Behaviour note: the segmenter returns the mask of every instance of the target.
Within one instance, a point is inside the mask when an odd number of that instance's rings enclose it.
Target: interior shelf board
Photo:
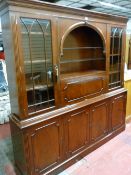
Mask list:
[[[27,33],[29,32],[21,32],[21,34],[27,35],[31,34],[32,35],[43,35],[44,34],[44,36],[50,36],[52,35],[45,32],[43,33],[44,32],[37,32],[39,31],[34,32],[30,31],[32,32]]]
[[[111,36],[111,38],[116,38],[121,39],[121,36]]]
[[[116,70],[114,71],[110,71],[109,74],[116,74],[120,73],[120,70]]]
[[[60,63],[72,63],[75,62],[73,63],[78,62],[83,62],[95,60],[105,60],[105,58],[83,58],[81,59],[70,59],[66,60],[68,59],[62,60],[61,59]]]
[[[34,85],[34,89],[32,84],[27,84],[26,87],[26,91],[37,90],[47,90],[47,88],[53,87],[53,84],[45,85],[40,84]]]
[[[110,54],[111,58],[113,56],[121,56],[121,54],[119,53],[115,53],[117,54]]]
[[[99,47],[95,46],[97,47],[71,47],[63,48],[63,50],[71,50],[84,49],[102,49],[104,47]]]
[[[49,59],[45,59],[47,60],[28,60],[24,61],[25,66],[27,64],[31,64],[31,63],[35,64],[40,63],[51,62],[49,63],[53,62]]]
[[[62,79],[65,78],[63,79],[68,78],[75,77],[88,76],[86,75],[90,76],[95,75],[102,74],[106,72],[105,70],[88,70],[90,71],[79,72],[65,73],[61,74],[60,78],[61,76]]]
[[[122,81],[115,81],[111,83],[109,83],[109,86],[112,85],[120,83]]]
[[[117,85],[113,87],[109,86],[109,91],[115,90],[119,88],[121,88],[121,86],[119,85]]]
[[[55,99],[53,97],[52,99],[38,103],[28,105],[28,107],[31,107],[44,104],[47,103],[55,101]]]

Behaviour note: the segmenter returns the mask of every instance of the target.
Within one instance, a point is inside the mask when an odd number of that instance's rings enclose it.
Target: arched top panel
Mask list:
[[[90,29],[92,32],[92,36],[91,36],[93,40],[93,37],[95,37],[94,34],[97,35],[98,38],[100,43],[102,43],[103,49],[105,53],[106,45],[106,40],[101,30],[102,29],[97,28],[99,27],[95,28],[97,27],[86,22],[80,22],[78,23],[77,23],[73,25],[67,30],[66,31],[62,37],[60,47],[60,55],[63,56],[63,50],[65,41],[70,34],[71,34],[76,30],[83,29],[81,28],[86,29],[89,31]],[[87,38],[86,37],[85,35],[83,39]]]

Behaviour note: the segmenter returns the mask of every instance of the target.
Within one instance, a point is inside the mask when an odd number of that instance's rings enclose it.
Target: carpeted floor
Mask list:
[[[10,129],[9,124],[3,124],[5,125],[0,125],[0,175],[16,175],[14,171],[14,166],[13,151],[11,139]]]
[[[9,116],[11,112],[10,106],[9,93],[7,90],[6,92],[4,92],[0,93],[0,124],[5,124],[3,123],[9,122]]]
[[[11,139],[10,137],[5,139],[0,140],[0,175],[6,175],[5,173],[7,170],[9,165],[10,167],[13,163],[13,153]]]

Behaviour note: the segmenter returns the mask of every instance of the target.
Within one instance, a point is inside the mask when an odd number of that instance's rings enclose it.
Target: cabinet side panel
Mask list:
[[[22,175],[28,175],[27,171],[28,167],[27,169],[28,166],[26,161],[25,156],[26,155],[24,150],[23,135],[23,131],[19,129],[17,125],[12,121],[14,120],[10,120],[11,133],[12,139],[13,148],[14,156],[15,164],[18,171],[22,173]]]

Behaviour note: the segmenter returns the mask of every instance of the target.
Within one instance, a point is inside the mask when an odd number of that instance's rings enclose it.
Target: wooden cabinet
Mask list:
[[[111,126],[112,130],[116,130],[115,129],[120,127],[120,126],[124,125],[125,121],[125,117],[126,113],[125,115],[126,109],[126,97],[123,95],[118,96],[114,97],[111,101],[111,112],[110,110],[111,118]]]
[[[100,139],[106,135],[107,135],[109,127],[109,106],[107,101],[103,101],[103,102],[96,104],[91,107],[91,120],[90,118],[91,128],[90,126],[91,130],[91,141],[94,142]]]
[[[15,155],[19,155],[19,152],[25,156],[25,161],[28,164],[24,165],[19,164],[20,160],[20,156],[17,156],[16,166],[24,172],[27,167],[27,169],[29,174],[37,175],[38,174],[45,173],[54,175],[63,170],[74,162],[79,160],[85,155],[96,148],[104,143],[109,140],[117,134],[125,129],[125,117],[126,95],[126,91],[118,91],[118,95],[114,97],[110,96],[110,92],[106,97],[106,100],[102,100],[97,98],[94,104],[92,104],[92,99],[89,99],[88,104],[84,102],[85,107],[80,107],[80,109],[74,109],[66,108],[66,114],[65,109],[58,114],[57,113],[58,117],[52,117],[56,115],[52,113],[50,118],[45,121],[38,123],[38,119],[31,122],[27,121],[21,125],[22,133],[19,135],[23,135],[23,146],[25,151],[26,152],[22,153],[22,148],[18,149],[14,143]],[[18,139],[17,129],[13,126],[12,128],[12,130],[17,137],[15,137],[16,140],[12,142],[16,143]],[[44,116],[39,117],[39,121],[46,116],[42,115]],[[14,116],[11,121],[12,122],[12,120],[16,120]],[[26,168],[22,168],[25,166]]]
[[[83,149],[89,144],[89,111],[84,108],[79,110],[78,110],[68,115],[68,118],[66,126],[67,142],[67,153],[71,156]]]
[[[125,126],[126,91],[123,87],[124,57],[125,43],[125,31],[127,18],[92,12],[85,10],[63,7],[40,1],[12,0],[0,1],[0,12],[1,16],[3,40],[5,51],[7,66],[7,71],[9,86],[12,116],[10,120],[11,126],[15,160],[16,166],[20,169],[22,174],[34,175],[47,174],[56,174],[95,149],[117,134],[124,130]],[[23,155],[24,164],[20,159],[19,152]],[[19,144],[16,143],[19,135]]]
[[[58,120],[60,119],[52,119],[54,120],[49,120],[49,121],[42,124],[32,129],[30,133],[29,131],[29,137],[28,135],[29,140],[31,160],[32,160],[32,164],[31,166],[33,167],[34,173],[39,174],[40,174],[44,171],[49,169],[50,168],[55,166],[58,165],[59,161],[60,163],[62,159],[62,125],[61,121]]]

